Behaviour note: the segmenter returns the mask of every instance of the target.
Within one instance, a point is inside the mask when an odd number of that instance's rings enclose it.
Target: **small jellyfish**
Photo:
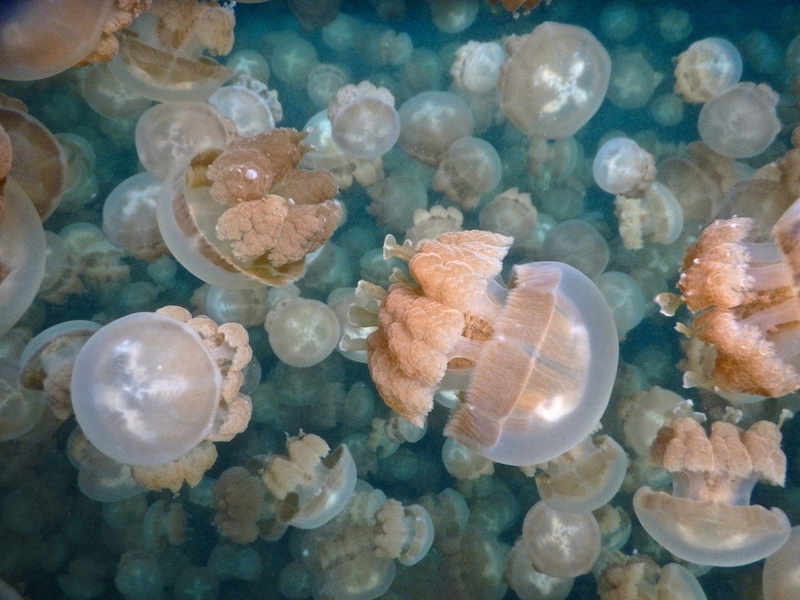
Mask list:
[[[221,338],[210,348],[193,325],[207,333],[218,329],[208,317],[190,320],[187,312],[179,308],[178,318],[158,313],[135,313],[114,321],[97,332],[82,347],[75,360],[71,384],[73,408],[78,422],[89,441],[105,455],[121,463],[136,465],[162,465],[181,457],[209,438],[230,439],[228,428],[240,416],[246,416],[242,431],[249,419],[249,398],[238,394],[237,376],[252,356],[244,329],[234,323],[219,327]]]
[[[324,360],[338,346],[340,335],[340,324],[335,312],[325,304],[316,300],[299,298],[283,300],[277,303],[267,315],[264,326],[269,335],[270,346],[281,361],[293,367],[310,367]]]
[[[738,84],[717,95],[705,103],[698,118],[698,129],[701,139],[715,152],[723,156],[734,158],[747,158],[758,155],[770,146],[781,129],[781,123],[776,114],[776,107],[779,99],[778,94],[765,84],[756,85],[748,82]]]
[[[439,165],[433,181],[433,189],[444,194],[452,202],[465,211],[477,207],[483,194],[491,191],[499,184],[502,173],[502,163],[499,155],[490,143],[482,139],[470,136],[461,138],[453,142]]]
[[[277,122],[282,119],[282,107],[278,99],[276,91],[268,89],[266,85],[259,81],[241,74],[232,81],[231,85],[223,86],[209,97],[208,103],[233,122],[239,136],[248,136],[272,130]]]
[[[442,31],[448,34],[453,34],[461,32],[465,30],[471,26],[477,16],[479,8],[478,0],[438,0],[430,3],[433,23]]]
[[[394,107],[394,97],[385,87],[377,87],[368,81],[364,81],[356,85],[350,84],[340,88],[328,109],[328,117],[331,123],[333,139],[345,152],[358,158],[371,160],[380,157],[394,146],[400,134],[400,117]]]
[[[194,156],[209,149],[225,147],[230,139],[231,133],[222,114],[213,106],[205,102],[191,101],[189,102],[166,102],[158,104],[147,110],[138,120],[135,133],[135,142],[138,157],[145,169],[162,181],[174,170],[183,167]]]
[[[683,210],[672,191],[660,182],[653,182],[641,198],[629,198],[623,195],[617,196],[615,200],[615,215],[619,222],[619,229],[625,248],[637,251],[643,247],[645,238],[652,242],[660,244],[669,244],[675,241],[682,232],[684,223]]]
[[[445,92],[432,91],[419,93],[403,103],[399,110],[401,129],[398,144],[409,156],[434,167],[442,160],[452,143],[461,138],[472,135],[474,127],[472,112],[464,100],[453,94]]]
[[[653,463],[669,471],[673,478],[672,493],[653,490],[645,485],[634,494],[633,505],[638,519],[647,532],[668,551],[682,559],[693,563],[716,566],[736,566],[748,564],[762,559],[779,549],[790,536],[791,527],[788,519],[781,509],[748,504],[752,490],[758,479],[782,486],[785,478],[786,458],[780,447],[781,436],[778,426],[768,421],[759,421],[745,431],[727,422],[719,421],[712,423],[710,436],[697,421],[688,417],[680,417],[661,428],[651,448],[650,458]]]
[[[727,40],[720,38],[707,38],[693,43],[676,58],[675,79],[675,93],[682,96],[688,103],[703,103],[738,83],[742,73],[742,60],[737,48]]]
[[[606,50],[589,31],[581,27],[545,21],[526,36],[511,36],[506,43],[506,50],[509,56],[502,69],[499,84],[501,92],[501,110],[521,130],[528,135],[552,139],[565,138],[574,134],[598,111],[608,88],[611,69],[611,60]]]
[[[455,60],[451,68],[451,74],[457,87],[477,93],[486,93],[496,88],[502,65],[506,58],[505,51],[497,42],[480,42],[470,41],[458,49]]]
[[[624,109],[636,109],[646,105],[654,91],[663,79],[663,75],[655,71],[641,52],[620,49],[614,53],[607,96],[608,100],[617,107]]]
[[[278,516],[280,522],[302,529],[315,529],[325,524],[341,512],[354,493],[356,482],[356,466],[348,447],[343,444],[332,451],[323,439],[313,434],[301,435],[287,438],[286,445],[289,458],[272,454],[266,458],[261,472],[263,482],[271,494],[279,501]]]
[[[656,175],[655,165],[652,155],[643,149],[634,141],[628,138],[618,137],[605,142],[596,155],[593,164],[593,174],[595,181],[599,187],[608,193],[633,197],[641,197],[650,186]]]
[[[350,83],[350,75],[342,68],[333,64],[321,63],[313,68],[309,74],[307,85],[307,90],[309,98],[316,107],[321,108],[326,108],[336,97],[338,90]]]
[[[160,195],[162,182],[149,172],[134,175],[118,184],[107,197],[103,205],[103,232],[111,243],[130,252],[134,257],[152,262],[168,252],[158,227],[157,218],[157,203]]]
[[[524,519],[522,533],[522,543],[529,558],[537,570],[552,577],[571,578],[589,572],[600,555],[601,545],[600,529],[596,519],[591,512],[579,513],[567,513],[553,509],[541,500],[531,508]]]

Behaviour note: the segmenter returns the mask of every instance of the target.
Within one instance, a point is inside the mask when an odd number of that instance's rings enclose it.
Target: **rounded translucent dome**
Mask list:
[[[761,153],[773,142],[781,128],[781,123],[775,114],[778,96],[767,84],[757,85],[748,82],[738,84],[716,96],[704,104],[698,119],[698,129],[701,139],[716,153],[733,158],[748,158]]]
[[[693,43],[688,49],[679,55],[676,61],[675,76],[676,80],[675,92],[683,96],[688,102],[699,103],[705,102],[737,83],[742,75],[742,62],[741,55],[733,44],[723,38],[707,38]]]
[[[135,313],[121,318],[103,327],[88,340],[75,359],[71,384],[73,408],[78,422],[89,441],[104,454],[121,463],[140,465],[158,465],[177,459],[198,445],[212,431],[222,387],[222,376],[215,360],[198,334],[184,323],[166,316],[150,313]]]
[[[595,157],[593,164],[593,176],[598,186],[605,191],[612,194],[628,194],[632,192],[639,192],[633,195],[641,195],[652,182],[656,174],[653,157],[634,141],[628,138],[619,137],[610,140],[603,144]]]
[[[350,84],[343,87],[337,92],[336,99],[329,105],[328,116],[332,126],[332,136],[337,145],[347,153],[358,158],[371,160],[379,157],[392,148],[400,135],[400,117],[394,107],[394,98],[387,88],[373,86],[368,80],[356,85]]]
[[[112,16],[116,7],[114,0],[18,0],[4,3],[0,10],[0,79],[26,81],[42,79],[59,73],[76,64],[92,52],[98,44],[108,19]]]
[[[454,94],[446,92],[431,91],[419,93],[407,100],[399,109],[401,128],[398,144],[409,156],[431,166],[437,166],[444,157],[451,144],[460,138],[472,135],[474,128],[473,116],[471,110],[464,100]]]
[[[509,56],[500,73],[501,110],[518,128],[528,135],[553,139],[568,137],[574,134],[596,113],[607,92],[611,69],[611,60],[606,50],[589,31],[581,27],[545,21],[528,35],[510,38],[505,45]]]
[[[340,333],[340,324],[335,312],[325,304],[319,301],[299,298],[280,302],[267,316],[265,326],[272,349],[282,362],[295,367],[307,367],[317,364],[333,352],[339,341]]]

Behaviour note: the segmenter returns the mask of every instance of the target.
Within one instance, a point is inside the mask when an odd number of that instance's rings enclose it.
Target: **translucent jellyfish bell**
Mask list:
[[[689,48],[676,58],[675,79],[675,92],[683,97],[687,102],[698,103],[705,102],[739,82],[742,72],[742,61],[740,53],[734,45],[722,38],[708,38],[692,43]]]
[[[502,68],[499,83],[502,111],[518,128],[528,135],[553,139],[568,137],[577,132],[598,110],[608,90],[611,67],[610,57],[598,40],[587,30],[581,27],[551,22],[545,22],[535,28],[532,33],[521,37],[513,36],[505,43],[509,57]]]
[[[158,465],[177,459],[199,444],[211,432],[217,412],[222,385],[222,375],[216,361],[196,331],[176,319],[153,313],[133,313],[106,325],[89,339],[75,359],[71,384],[73,408],[78,422],[87,438],[104,454],[121,463],[141,465]]]
[[[394,107],[394,97],[388,89],[376,86],[365,80],[358,85],[348,84],[340,89],[328,108],[328,117],[332,125],[333,139],[342,150],[355,157],[365,159],[374,159],[384,154],[394,146],[400,134],[400,117]]]
[[[593,164],[593,174],[595,181],[600,188],[609,193],[631,195],[637,198],[649,187],[656,175],[655,164],[652,156],[631,139],[619,137],[605,142],[596,155]]]
[[[307,367],[315,365],[331,354],[338,344],[340,335],[340,324],[335,312],[321,301],[298,298],[279,302],[267,316],[264,326],[268,333],[271,347],[281,361],[293,367]]]
[[[781,128],[781,123],[776,114],[778,95],[766,84],[757,85],[748,82],[738,84],[716,96],[704,104],[698,119],[698,129],[701,139],[716,153],[733,158],[748,158],[761,153],[773,142]]]

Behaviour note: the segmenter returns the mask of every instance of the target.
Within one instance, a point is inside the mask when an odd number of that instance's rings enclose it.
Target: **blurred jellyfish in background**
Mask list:
[[[797,426],[790,417],[798,406],[797,200],[800,195],[800,113],[797,109],[800,12],[791,0],[670,4],[635,0],[242,1],[166,0],[13,0],[0,3],[0,597],[40,599],[218,600],[222,598],[532,600],[651,598],[742,600],[796,598]]]

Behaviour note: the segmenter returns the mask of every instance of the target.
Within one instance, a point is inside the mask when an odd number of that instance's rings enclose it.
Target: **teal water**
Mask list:
[[[797,100],[791,79],[800,75],[784,63],[785,48],[800,31],[800,6],[793,2],[740,2],[720,0],[670,3],[633,1],[640,23],[633,35],[621,42],[608,41],[600,27],[600,15],[608,3],[556,0],[518,18],[482,5],[474,24],[458,34],[444,34],[432,24],[428,2],[407,1],[402,19],[383,23],[367,1],[343,1],[340,11],[370,25],[408,33],[416,49],[428,49],[442,64],[429,89],[447,90],[452,82],[448,71],[456,48],[470,40],[489,41],[513,34],[526,34],[545,19],[589,28],[611,53],[620,48],[641,52],[653,69],[664,76],[651,97],[672,91],[673,59],[692,42],[710,36],[724,37],[738,46],[744,58],[742,81],[765,82],[781,95],[778,113],[784,129],[768,151],[743,162],[755,169],[782,155],[791,145],[789,139],[798,122]],[[32,599],[123,598],[113,582],[124,551],[141,546],[134,516],[115,527],[108,508],[83,496],[76,486],[77,471],[68,463],[64,448],[76,422],[70,418],[45,442],[0,442],[0,577]],[[282,365],[271,350],[262,327],[249,328],[251,342],[276,412],[273,421],[254,422],[230,443],[218,444],[219,458],[207,475],[215,479],[228,467],[245,464],[253,455],[283,451],[284,434],[317,433],[332,446],[369,432],[369,424],[354,427],[339,415],[334,426],[320,424],[313,397],[339,399],[356,382],[372,383],[366,365],[343,360],[337,353],[317,366],[301,370]],[[438,406],[431,415],[427,434],[419,443],[405,444],[394,456],[373,460],[366,482],[408,505],[422,495],[454,487],[469,497],[474,519],[498,530],[495,537],[509,548],[521,533],[522,518],[537,498],[536,486],[515,469],[499,465],[487,486],[458,484],[441,465],[442,428],[448,412]],[[47,231],[58,232],[75,221],[100,225],[103,200],[119,182],[141,170],[133,141],[134,119],[115,122],[92,111],[81,96],[79,68],[35,83],[0,82],[0,92],[23,100],[31,113],[55,133],[70,132],[87,139],[96,154],[97,193],[76,211],[57,212],[44,224]],[[298,554],[301,541],[296,529],[275,542],[260,539],[247,545],[261,567],[250,580],[231,577],[221,579],[218,594],[178,595],[173,576],[188,564],[204,568],[222,540],[213,524],[214,510],[192,500],[186,488],[175,498],[189,515],[186,542],[167,551],[150,551],[167,575],[164,598],[280,599],[279,575]],[[19,324],[33,333],[73,318],[107,322],[136,310],[154,310],[169,303],[189,307],[193,291],[203,283],[180,266],[170,286],[155,287],[146,262],[125,256],[132,282],[147,282],[149,297],[123,295],[120,286],[69,297],[62,305],[37,300]],[[304,32],[284,2],[275,1],[257,5],[237,5],[234,51],[246,49],[267,53],[264,37],[289,31],[311,42],[320,62],[341,65],[354,84],[368,78],[393,90],[398,108],[411,94],[400,67],[373,65],[355,52],[336,52],[326,45],[319,30]],[[354,285],[362,277],[382,283],[391,269],[362,259],[363,253],[380,248],[386,233],[404,233],[380,226],[368,210],[370,199],[358,183],[338,194],[347,209],[347,221],[331,239],[343,251],[334,277],[310,276],[297,283],[304,297],[324,300],[334,287]],[[668,388],[712,412],[720,403],[682,386],[680,335],[673,330],[675,321],[650,311],[620,346],[620,359],[650,385]],[[606,100],[592,119],[574,136],[590,159],[610,130],[659,144],[660,159],[698,139],[696,124],[700,105],[686,105],[681,122],[669,127],[657,124],[648,108],[622,109]],[[620,248],[611,197],[592,184],[582,200],[580,217],[602,232],[613,251],[609,270],[649,269],[664,291],[673,291],[682,249],[662,251],[649,246],[634,256]],[[790,419],[782,429],[788,462],[786,488],[757,485],[752,502],[785,510],[793,525],[800,524],[798,442],[800,424]],[[536,188],[520,165],[525,142],[510,123],[490,125],[480,136],[496,148],[504,163],[503,189],[515,186],[534,195],[534,203],[544,213]],[[699,579],[708,599],[757,600],[762,562],[743,567],[713,569]],[[278,92],[285,116],[278,125],[300,129],[320,109],[312,104],[304,87],[290,85],[273,74],[268,86]],[[436,554],[416,567],[399,569],[396,586],[385,598],[432,598]],[[684,11],[692,30],[679,41],[666,41],[658,25],[666,10]],[[569,600],[598,598],[593,575],[577,577]],[[622,552],[650,552],[662,565],[668,557],[651,549],[642,530],[636,530]],[[398,147],[383,159],[387,175],[409,168]],[[763,32],[770,44],[748,53],[744,37],[754,31]],[[612,502],[633,516],[630,494],[620,493]],[[619,423],[610,408],[604,430],[617,438]],[[535,252],[511,254],[507,264],[538,258]],[[373,417],[385,418],[389,413],[376,393]],[[166,491],[145,494],[146,505],[172,496]],[[464,228],[478,227],[478,210],[465,214]],[[441,194],[428,189],[428,206],[447,203]],[[763,414],[775,415],[775,401],[768,400]],[[356,457],[363,470],[373,457]],[[65,575],[73,576],[69,595]],[[698,232],[687,231],[683,244]],[[611,402],[622,394],[620,385]],[[504,598],[517,597],[510,589]],[[770,64],[769,50],[777,54]]]

